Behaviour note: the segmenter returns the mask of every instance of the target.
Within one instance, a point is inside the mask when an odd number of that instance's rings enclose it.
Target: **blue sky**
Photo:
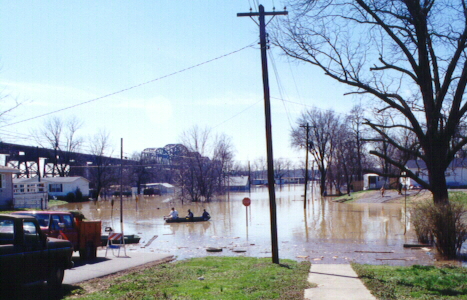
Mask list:
[[[256,1],[28,1],[3,1],[0,10],[0,92],[25,103],[0,124],[0,138],[6,142],[35,145],[30,133],[53,115],[65,120],[74,115],[85,123],[78,134],[86,138],[103,128],[110,133],[115,155],[119,155],[120,138],[123,138],[125,154],[179,142],[180,134],[196,125],[202,128],[209,127],[216,133],[223,133],[230,137],[236,150],[236,159],[244,162],[266,156],[264,120],[264,113],[258,26],[249,18],[235,16],[239,12],[247,12]],[[352,98],[343,96],[346,88],[328,79],[319,69],[292,61],[272,47],[269,60],[274,158],[302,159],[305,153],[291,149],[289,136],[291,127],[302,110],[313,106],[345,113],[353,106]],[[284,6],[280,1],[262,1],[267,12],[274,6],[279,10]],[[38,116],[71,106],[76,107],[42,117]],[[78,104],[110,94],[114,94],[82,105]],[[233,54],[226,55],[249,45],[254,45]],[[192,67],[218,57],[222,57],[200,66]],[[84,145],[83,153],[89,148]]]

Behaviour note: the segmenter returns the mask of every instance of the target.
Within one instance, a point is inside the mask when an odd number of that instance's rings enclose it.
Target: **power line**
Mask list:
[[[213,127],[214,128],[218,127],[234,118],[246,111],[250,109],[250,108],[254,106],[258,103],[262,101],[262,99],[261,99],[257,101],[243,110],[234,115],[226,120],[225,120],[222,122],[218,124]]]
[[[195,68],[203,65],[217,60],[231,55],[253,46],[253,45],[257,43],[253,43],[239,49],[223,55],[217,57],[180,70],[146,82],[139,84],[99,97],[70,106],[53,111],[16,122],[11,123],[1,126],[0,127],[1,128],[25,122],[39,118],[59,112],[63,111],[96,101],[116,95],[154,82],[163,79],[167,78],[172,76]]]
[[[268,51],[269,56],[271,59],[272,64],[279,93],[282,99],[284,98],[282,94],[282,90],[283,90],[279,74],[275,61],[274,56],[271,50]],[[291,128],[293,127],[290,119],[290,114],[284,101],[282,101],[282,103],[284,107],[289,124],[289,125]]]

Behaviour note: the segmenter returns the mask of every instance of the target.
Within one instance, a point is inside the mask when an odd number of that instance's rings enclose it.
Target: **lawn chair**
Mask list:
[[[121,248],[123,248],[125,256],[127,256],[126,252],[125,241],[123,233],[119,233],[113,232],[110,228],[109,233],[108,239],[107,241],[105,257],[107,256],[107,252],[110,248],[112,250],[112,254],[115,256],[119,257]],[[116,256],[114,250],[115,252],[118,248],[118,253]]]

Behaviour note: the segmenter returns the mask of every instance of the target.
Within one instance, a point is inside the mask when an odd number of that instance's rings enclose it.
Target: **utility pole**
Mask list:
[[[272,259],[273,263],[279,264],[277,228],[277,219],[275,193],[275,183],[273,161],[272,133],[271,126],[270,98],[268,74],[267,55],[267,40],[265,16],[288,15],[288,11],[276,12],[264,12],[264,6],[259,5],[259,12],[242,13],[238,13],[236,17],[242,17],[249,16],[247,17],[259,16],[260,42],[262,67],[263,87],[265,111],[265,118],[267,153],[268,177],[268,186],[270,202],[271,235],[272,251]]]
[[[123,138],[121,138],[121,156],[120,175],[120,217],[121,231],[122,235],[124,233],[123,222]]]
[[[306,153],[305,172],[305,176],[304,201],[304,209],[306,209],[307,197],[307,193],[308,175],[308,161],[309,143],[309,125],[307,122],[306,126],[302,125],[299,127],[306,128]]]

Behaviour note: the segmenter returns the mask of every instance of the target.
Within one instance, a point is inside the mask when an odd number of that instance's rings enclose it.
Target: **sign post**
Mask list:
[[[246,221],[247,235],[248,237],[248,206],[250,206],[251,202],[250,198],[246,197],[242,200],[242,204],[245,206],[246,210]]]

